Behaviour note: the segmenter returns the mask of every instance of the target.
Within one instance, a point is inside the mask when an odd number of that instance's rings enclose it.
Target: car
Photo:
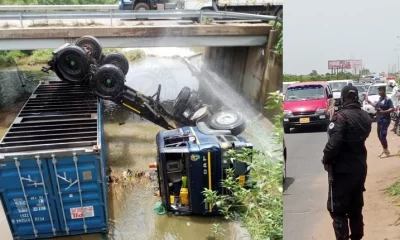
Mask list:
[[[353,83],[353,87],[354,86],[358,89],[359,101],[362,105],[364,101],[364,96],[366,96],[368,90],[365,86],[365,84],[359,83]]]
[[[392,97],[391,96],[393,93],[393,88],[391,87],[386,83],[375,83],[371,85],[370,85],[367,92],[366,96],[370,102],[377,103],[380,97],[378,93],[378,87],[383,86],[387,87],[386,88],[386,93],[388,97]],[[371,117],[372,118],[376,116],[376,111],[374,107],[370,104],[365,101],[364,101],[362,107],[363,105],[363,110],[367,112]]]
[[[326,82],[321,81],[319,82],[305,82],[293,84],[288,87],[284,100],[283,107],[283,127],[285,133],[290,133],[291,128],[296,128],[304,126],[319,126],[327,130],[330,120],[334,113],[334,102],[332,90]]]
[[[298,83],[298,81],[294,81],[296,82],[283,82],[283,86],[282,90],[283,96],[284,96],[287,90],[287,89],[291,84]]]
[[[330,80],[332,81],[327,81],[327,82],[331,88],[333,93],[333,97],[335,101],[335,111],[336,111],[340,110],[342,106],[341,99],[341,91],[343,88],[343,87],[354,83],[354,81],[352,80]]]

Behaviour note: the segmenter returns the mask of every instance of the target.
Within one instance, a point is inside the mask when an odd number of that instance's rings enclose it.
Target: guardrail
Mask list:
[[[142,20],[146,19],[157,20],[169,20],[182,18],[189,19],[196,19],[202,24],[203,18],[222,19],[247,20],[269,21],[274,20],[280,23],[282,20],[274,16],[261,15],[241,13],[220,11],[204,11],[182,10],[165,10],[161,11],[155,10],[149,10],[147,11],[102,11],[92,12],[86,11],[82,12],[74,11],[46,12],[0,12],[0,20],[19,20],[22,28],[23,26],[23,20],[45,20],[68,19],[110,19],[110,24],[112,27],[113,19],[133,19]]]
[[[17,11],[21,12],[26,11],[51,11],[55,10],[62,11],[66,11],[71,10],[69,11],[80,10],[119,10],[119,5],[0,5],[0,11]]]

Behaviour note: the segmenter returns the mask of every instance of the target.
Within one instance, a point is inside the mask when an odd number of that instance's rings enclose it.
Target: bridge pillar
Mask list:
[[[209,69],[215,72],[237,90],[247,96],[252,103],[262,109],[265,105],[269,93],[282,89],[283,71],[282,55],[278,54],[273,50],[278,40],[279,33],[275,30],[271,30],[269,34],[269,42],[263,47],[207,47],[204,53],[204,61]]]

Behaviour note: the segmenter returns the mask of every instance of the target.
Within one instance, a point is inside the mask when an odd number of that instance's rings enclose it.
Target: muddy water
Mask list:
[[[224,229],[222,239],[249,239],[246,233],[235,223],[227,222],[220,218],[200,217],[180,217],[169,215],[158,216],[152,210],[158,198],[154,196],[155,183],[145,179],[138,179],[126,186],[117,183],[109,187],[109,215],[110,231],[108,236],[97,234],[57,239],[77,239],[88,240],[101,239],[132,240],[136,239],[145,240],[155,239],[160,240],[175,240],[182,239],[199,240],[212,239],[212,225],[217,222]],[[141,120],[131,113],[112,103],[106,102],[105,107],[105,135],[107,143],[107,164],[113,168],[116,173],[128,169],[135,171],[148,170],[148,164],[155,161],[156,153],[155,135],[161,128],[145,120]],[[163,100],[175,99],[182,87],[187,86],[193,89],[197,89],[199,85],[197,80],[191,73],[183,62],[178,59],[147,58],[132,65],[127,77],[127,84],[147,95],[153,95],[157,90],[158,84],[162,84],[161,96]],[[25,87],[22,87],[16,71],[0,71],[0,119],[8,119],[2,121],[0,127],[0,136],[3,136],[7,128],[12,122],[18,112],[36,85],[38,80],[55,79],[55,75],[45,75],[38,73],[23,73],[22,76]],[[256,141],[258,146],[265,144],[259,139],[266,138],[270,139],[268,132],[257,125],[250,124],[245,134],[249,141]]]

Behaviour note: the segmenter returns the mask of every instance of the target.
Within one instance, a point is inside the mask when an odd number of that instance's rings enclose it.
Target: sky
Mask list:
[[[389,64],[391,69],[398,64],[398,54],[400,54],[400,32],[400,0],[330,0],[284,0],[284,36],[284,74],[309,74],[313,69],[322,74],[329,72],[327,60],[361,59],[365,68],[373,72],[388,72]]]

